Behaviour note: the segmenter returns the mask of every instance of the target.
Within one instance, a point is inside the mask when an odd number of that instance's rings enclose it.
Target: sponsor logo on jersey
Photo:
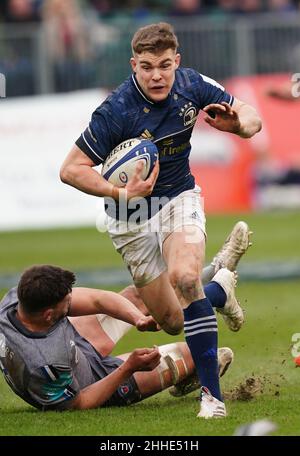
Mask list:
[[[147,139],[151,141],[155,138],[154,137],[148,129],[145,129],[143,133],[141,135],[142,138]]]
[[[177,155],[178,154],[184,152],[189,145],[189,142],[190,141],[186,142],[177,146],[172,147],[171,145],[163,145],[163,146],[160,150],[160,157]]]
[[[174,139],[168,139],[163,141],[163,146],[168,146],[173,144],[174,143]]]
[[[78,362],[79,360],[77,347],[74,341],[72,340],[70,340],[70,344],[72,356],[73,357],[76,364],[78,364]]]
[[[7,346],[6,341],[5,335],[2,333],[0,333],[0,357],[10,359],[8,360],[12,360],[14,356],[14,352]]]
[[[0,333],[0,357],[5,357],[6,347],[6,343],[4,334]]]

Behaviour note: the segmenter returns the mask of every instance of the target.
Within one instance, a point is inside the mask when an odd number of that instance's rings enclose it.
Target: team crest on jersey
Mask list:
[[[184,126],[188,126],[192,125],[196,122],[197,116],[197,111],[195,107],[193,106],[191,102],[189,102],[182,107],[180,111],[180,117],[183,117],[183,120]]]

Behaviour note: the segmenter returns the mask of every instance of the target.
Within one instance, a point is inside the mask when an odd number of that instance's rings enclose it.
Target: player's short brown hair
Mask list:
[[[143,52],[150,52],[155,54],[159,54],[169,49],[173,49],[176,53],[178,46],[178,40],[174,32],[173,28],[170,24],[163,22],[159,22],[161,23],[152,24],[138,29],[134,35],[131,44],[133,53],[140,54]]]
[[[70,271],[62,269],[58,267],[49,265],[35,265],[26,270],[22,275],[18,285],[17,291],[19,302],[25,312],[29,314],[41,311],[50,307],[55,307],[58,303],[64,299],[67,294],[71,292],[76,279],[74,273]]]

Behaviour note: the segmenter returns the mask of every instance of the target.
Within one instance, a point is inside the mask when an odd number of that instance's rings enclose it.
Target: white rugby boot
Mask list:
[[[234,226],[231,232],[225,241],[222,247],[212,260],[211,265],[215,267],[214,271],[215,273],[222,268],[226,268],[233,272],[235,271],[239,262],[241,258],[247,250],[252,244],[250,241],[250,236],[254,233],[249,230],[247,223],[243,221],[238,221]]]
[[[170,394],[175,397],[181,397],[199,389],[201,385],[200,385],[198,376],[196,371],[181,381],[170,388],[169,391]],[[219,375],[220,377],[224,375],[232,362],[234,358],[233,351],[228,347],[222,347],[218,349],[218,359]],[[172,372],[177,369],[176,363],[168,358],[167,363]],[[172,374],[172,378],[176,378],[176,375]]]
[[[226,302],[223,308],[217,307],[216,311],[220,313],[229,329],[235,332],[240,329],[244,322],[244,312],[240,306],[238,301],[235,296],[235,288],[237,281],[237,273],[229,271],[227,268],[221,268],[215,275],[211,281],[216,282],[222,287],[226,294],[227,298]]]
[[[222,347],[218,349],[218,361],[219,373],[219,377],[222,377],[226,372],[230,366],[234,359],[234,354],[232,350],[228,347]]]
[[[200,398],[200,411],[196,417],[208,419],[211,418],[223,418],[227,415],[226,411],[225,404],[221,401],[212,396],[208,388],[204,387],[201,387]]]

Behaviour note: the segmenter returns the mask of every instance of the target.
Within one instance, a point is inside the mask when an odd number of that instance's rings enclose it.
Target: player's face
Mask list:
[[[64,318],[68,315],[71,304],[71,300],[72,296],[70,292],[68,295],[66,295],[64,299],[60,302],[57,305],[52,311],[53,311],[51,316],[52,318],[52,324],[54,324],[58,321]]]
[[[180,55],[175,53],[173,49],[169,49],[160,54],[155,54],[148,52],[144,52],[140,54],[136,54],[131,59],[131,64],[137,80],[146,97],[155,102],[158,102],[166,99],[173,85],[175,78],[175,71],[178,67],[180,62]]]

